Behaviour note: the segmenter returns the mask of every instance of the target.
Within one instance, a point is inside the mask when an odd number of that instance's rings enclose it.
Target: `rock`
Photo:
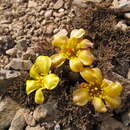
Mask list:
[[[48,10],[46,11],[44,16],[46,17],[44,18],[49,18],[52,14],[52,10]]]
[[[123,22],[125,21],[119,21],[115,27],[115,29],[121,29],[122,31],[126,31],[127,27],[127,25]]]
[[[129,19],[130,19],[130,13],[125,13],[124,16]]]
[[[14,116],[16,112],[20,107],[19,105],[10,98],[8,97],[4,98],[1,102],[0,100],[0,130],[4,130],[8,128],[9,127]]]
[[[63,0],[59,0],[54,4],[53,8],[56,9],[58,9],[62,7],[64,3],[64,1]]]
[[[8,50],[7,49],[6,54],[7,54],[11,56],[15,56],[17,52],[17,48],[12,48]]]
[[[28,8],[35,8],[37,5],[37,3],[33,1],[29,0],[28,4]]]
[[[19,58],[13,58],[10,62],[6,67],[7,68],[11,68],[17,70],[29,70],[32,65],[32,62],[29,60],[23,60]]]
[[[60,130],[60,125],[58,123],[54,126],[54,130]]]
[[[11,130],[23,130],[26,125],[25,118],[24,119],[24,114],[26,111],[27,110],[22,108],[20,109],[16,112],[15,116],[12,121],[11,124],[10,128],[8,129]]]
[[[99,130],[117,130],[118,129],[119,130],[123,130],[124,127],[122,123],[115,119],[111,117],[108,118],[104,120],[103,121],[101,125],[101,129]]]
[[[58,35],[67,36],[68,33],[66,29],[61,29],[58,33],[54,34],[57,35],[60,36]]]
[[[55,101],[51,101],[45,104],[39,105],[34,111],[33,116],[35,120],[39,122],[40,121],[42,120],[46,121],[50,121],[54,120],[57,112],[57,108],[56,110],[57,105]]]
[[[31,113],[26,113],[24,114],[25,120],[27,125],[32,126],[34,127],[36,124],[36,122]]]
[[[47,26],[46,30],[46,34],[52,34],[53,32],[53,30],[55,26],[53,23],[51,23]]]
[[[130,68],[129,68],[127,76],[128,79],[130,79]]]
[[[27,126],[25,130],[45,130],[45,129],[42,125],[42,127],[39,125],[35,126],[37,127],[33,127]]]
[[[45,106],[44,108],[44,105],[39,105],[34,111],[33,116],[36,121],[39,121],[45,118],[47,114],[48,111]]]
[[[121,117],[122,121],[126,127],[127,126],[130,124],[130,110],[125,113],[121,115],[123,116]]]

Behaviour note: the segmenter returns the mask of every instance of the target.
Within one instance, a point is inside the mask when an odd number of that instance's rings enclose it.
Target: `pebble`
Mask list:
[[[17,50],[17,48],[13,47],[15,48],[12,48],[6,51],[6,54],[12,56],[16,56]]]
[[[124,128],[122,123],[115,119],[111,117],[108,118],[104,120],[103,121],[101,125],[101,129],[99,130],[123,130],[123,128]]]
[[[52,14],[53,11],[52,10],[48,10],[46,11],[44,16],[46,17],[44,18],[49,18]]]
[[[129,68],[127,76],[128,79],[130,79],[130,68]]]
[[[7,64],[8,65],[4,68],[11,68],[15,70],[29,70],[31,68],[32,64],[33,63],[29,60],[23,60],[19,58],[14,58],[9,62],[11,63]]]
[[[34,111],[33,116],[36,121],[39,121],[45,118],[47,115],[48,109],[47,111],[46,107],[43,106],[45,105],[39,105]]]
[[[121,118],[123,123],[124,123],[125,126],[128,126],[130,123],[130,110],[128,111],[124,113],[123,113]]]
[[[124,16],[129,19],[130,19],[130,13],[125,13]]]
[[[47,25],[49,26],[46,28],[46,34],[52,34],[54,29],[54,25],[55,24],[51,23]]]
[[[24,119],[24,114],[26,111],[27,110],[22,108],[20,109],[16,112],[15,116],[12,121],[11,124],[10,128],[8,129],[11,130],[23,130],[26,125],[25,118]]]
[[[16,112],[20,107],[17,103],[10,98],[8,97],[4,98],[4,99],[0,101],[0,130],[4,130],[8,128],[11,123],[12,120]]]
[[[28,4],[28,8],[35,8],[37,5],[37,3],[33,1],[29,0]]]
[[[24,114],[24,117],[27,125],[34,127],[36,124],[36,123],[35,119],[34,119],[32,114],[28,112]]]
[[[122,31],[126,31],[127,27],[128,28],[126,24],[125,25],[124,21],[119,21],[115,27],[115,29],[121,29]]]
[[[25,130],[45,130],[45,129],[42,125],[42,127],[39,125],[38,125],[34,127],[27,126]]]
[[[58,30],[60,31],[54,35],[57,35],[67,36],[68,33],[66,29],[60,29],[62,30]]]
[[[62,7],[64,3],[64,1],[63,0],[59,0],[54,4],[53,8],[56,9],[58,9]]]

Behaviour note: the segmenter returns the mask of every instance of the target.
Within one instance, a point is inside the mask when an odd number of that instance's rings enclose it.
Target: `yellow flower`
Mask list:
[[[84,82],[80,84],[80,88],[74,91],[73,94],[73,99],[74,103],[80,106],[86,105],[88,101],[92,101],[92,105],[93,104],[96,111],[99,112],[105,112],[107,111],[107,107],[112,108],[116,108],[120,105],[121,101],[120,95],[122,91],[122,87],[123,88],[119,82],[113,82],[109,80],[105,79],[104,80],[101,72],[100,69],[96,68],[86,68],[81,72],[80,73],[83,78],[83,79],[87,81],[87,83]]]
[[[46,89],[51,90],[53,89],[58,85],[59,81],[59,77],[56,75],[52,73],[48,73],[50,72],[50,68],[52,63],[51,62],[51,58],[50,58],[47,56],[39,56],[36,60],[36,61],[32,67],[31,68],[29,74],[31,75],[29,76],[35,79],[33,80],[27,80],[26,83],[26,91],[27,95],[28,95],[36,90],[35,97],[35,102],[38,104],[40,104],[44,102],[44,94],[43,90]]]
[[[91,52],[90,47],[94,46],[93,45],[93,43],[86,39],[83,39],[83,35],[85,34],[85,30],[81,29],[76,29],[71,32],[70,38],[64,35],[55,35],[53,41],[52,40],[52,45],[56,46],[60,48],[60,50],[58,54],[55,54],[51,56],[52,62],[52,66],[57,67],[61,66],[67,58],[69,60],[69,64],[72,71],[77,72],[78,72],[82,71],[83,67],[83,65],[87,65],[87,66],[92,64],[94,59],[94,57]]]

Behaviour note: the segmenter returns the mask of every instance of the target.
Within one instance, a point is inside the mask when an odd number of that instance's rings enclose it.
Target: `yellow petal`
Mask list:
[[[83,65],[80,60],[76,57],[74,57],[69,60],[70,69],[74,72],[79,72],[83,70]]]
[[[37,65],[32,65],[32,66],[29,72],[30,77],[34,78],[35,79],[39,79],[40,75],[39,76],[38,70],[36,66]]]
[[[80,74],[83,78],[85,80],[90,83],[93,82],[97,84],[101,85],[102,81],[102,74],[100,69],[98,68],[84,68],[80,73]]]
[[[112,108],[116,108],[120,106],[119,105],[121,104],[121,98],[120,97],[116,97],[112,98],[113,97],[106,96],[105,98],[105,102],[108,106],[108,107]]]
[[[80,50],[79,52],[78,50],[77,56],[84,65],[92,65],[93,61],[94,61],[94,57],[90,51],[91,50]]]
[[[76,29],[72,30],[70,37],[81,38],[82,38],[85,33],[85,30],[83,29]]]
[[[86,88],[80,88],[76,90],[73,92],[73,102],[77,105],[82,106],[86,104],[87,104],[88,100],[89,102],[89,97],[88,92]]]
[[[103,103],[102,99],[98,98],[99,97],[94,97],[92,101],[93,104],[96,111],[99,112],[106,112],[107,110],[104,103]]]
[[[47,56],[39,56],[36,60],[35,65],[37,69],[37,72],[41,75],[47,75],[49,73],[51,65],[51,58]]]
[[[38,89],[35,94],[35,103],[40,104],[42,104],[44,101],[44,96],[42,90],[43,89]]]
[[[51,90],[55,88],[58,84],[60,80],[58,76],[54,74],[50,74],[44,77],[44,84],[45,88]]]
[[[119,96],[121,93],[123,88],[119,82],[117,82],[113,83],[115,82],[111,83],[107,86],[103,88],[104,92],[104,94],[109,96],[112,97]]]
[[[104,88],[113,83],[112,81],[105,79],[103,79],[101,86],[101,88]]]
[[[74,51],[74,50],[76,47],[78,43],[78,39],[74,37],[70,37],[72,38],[68,39],[66,48],[67,48],[69,52],[69,49],[73,51]]]
[[[84,40],[80,40],[82,41],[76,45],[78,46],[75,48],[80,49],[85,49],[91,47],[92,48],[93,47],[93,43],[87,39],[82,39]]]
[[[26,91],[27,95],[28,95],[34,91],[38,89],[39,89],[40,85],[38,81],[36,80],[27,80],[26,83]]]
[[[63,48],[61,47],[67,44],[67,40],[68,40],[67,36],[56,35],[53,40],[52,43],[52,45],[58,47]]]
[[[61,53],[57,54],[55,54],[51,56],[52,66],[57,68],[58,67],[59,67],[64,63],[65,59],[64,55]]]

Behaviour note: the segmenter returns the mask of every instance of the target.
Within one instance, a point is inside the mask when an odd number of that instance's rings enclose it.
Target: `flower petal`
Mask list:
[[[51,56],[52,66],[58,68],[56,67],[60,67],[65,61],[65,58],[63,54],[61,53],[57,54],[55,54]]]
[[[72,38],[68,39],[66,48],[67,48],[69,52],[69,49],[73,51],[74,51],[74,50],[76,47],[78,43],[78,39],[74,37],[70,37]]]
[[[106,112],[107,110],[107,108],[106,108],[104,103],[103,103],[102,99],[98,98],[99,97],[94,97],[92,101],[93,104],[96,111],[99,112]]]
[[[120,95],[122,91],[123,88],[119,82],[114,82],[116,83],[113,82],[111,83],[107,86],[103,88],[104,92],[104,94],[110,96],[111,97],[115,97]]]
[[[100,69],[98,68],[84,68],[80,73],[80,74],[84,80],[85,80],[90,83],[93,82],[97,84],[101,85],[102,81],[102,74]]]
[[[77,56],[84,65],[92,65],[93,61],[94,61],[94,57],[90,51],[91,50],[80,50],[79,52],[78,50]]]
[[[88,100],[89,102],[89,98],[90,98],[88,94],[88,90],[85,88],[80,88],[76,90],[73,92],[73,102],[77,105],[82,106],[86,104],[87,104]]]
[[[70,35],[70,37],[81,38],[82,38],[85,33],[85,30],[83,29],[76,29],[72,30],[72,31]]]
[[[54,74],[50,74],[44,77],[44,82],[45,88],[51,90],[55,88],[58,84],[60,80],[58,76]]]
[[[81,42],[77,44],[77,49],[85,49],[91,47],[92,48],[93,47],[93,43],[87,39],[84,39],[80,41]]]
[[[58,47],[63,48],[61,47],[67,44],[68,37],[67,36],[55,35],[55,36],[52,42],[52,45]]]
[[[74,57],[69,60],[70,69],[74,72],[79,72],[83,70],[83,65],[80,60],[76,57]]]
[[[26,91],[27,95],[28,95],[34,91],[40,88],[40,85],[38,81],[36,80],[27,80],[26,83]]]
[[[108,86],[113,83],[112,81],[105,79],[103,79],[101,86],[101,88],[104,88]]]
[[[42,90],[43,89],[38,89],[35,94],[35,103],[40,104],[42,104],[44,101],[44,96]]]
[[[33,65],[32,66],[29,72],[30,77],[31,77],[35,79],[39,79],[40,75],[39,76],[38,70],[35,64]]]
[[[47,56],[39,56],[36,60],[35,65],[37,69],[37,72],[41,75],[47,75],[49,73],[51,65],[51,58]]]
[[[112,108],[116,108],[120,106],[119,105],[121,104],[121,98],[120,97],[116,97],[112,98],[113,97],[106,96],[105,98],[105,102],[108,106],[108,107]]]

